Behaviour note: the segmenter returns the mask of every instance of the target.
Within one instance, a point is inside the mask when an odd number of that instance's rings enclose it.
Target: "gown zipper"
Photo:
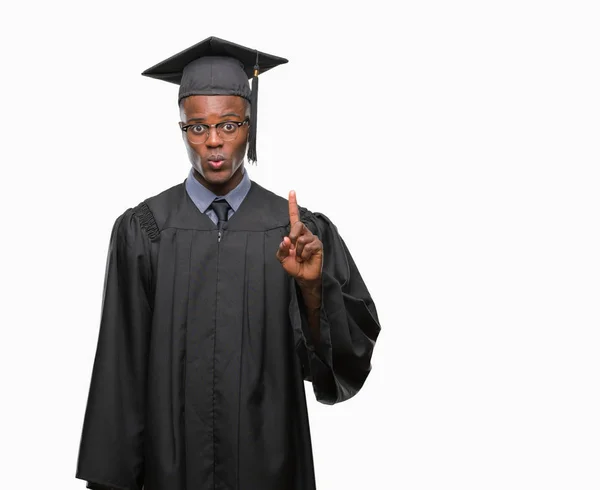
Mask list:
[[[215,301],[215,322],[214,327],[213,350],[213,359],[212,402],[212,445],[213,467],[213,480],[215,477],[217,461],[216,460],[216,449],[215,426],[215,359],[216,345],[217,325],[218,309],[219,311],[218,300],[219,270],[220,260],[220,243],[222,236],[222,223],[218,230],[217,264],[216,290]]]

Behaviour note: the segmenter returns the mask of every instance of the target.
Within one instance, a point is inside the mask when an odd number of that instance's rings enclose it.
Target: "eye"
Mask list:
[[[229,122],[225,122],[224,124],[223,122],[221,128],[224,133],[233,133],[237,130],[237,126],[235,123]]]
[[[202,135],[206,133],[208,128],[204,125],[200,124],[196,124],[189,127],[188,131],[190,131],[195,135]]]

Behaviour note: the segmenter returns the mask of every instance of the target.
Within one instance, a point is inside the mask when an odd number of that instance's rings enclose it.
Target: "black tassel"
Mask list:
[[[250,130],[249,138],[248,159],[252,164],[257,162],[256,144],[257,130],[257,111],[258,89],[259,85],[258,76],[259,72],[258,55],[258,50],[256,56],[256,63],[254,67],[254,74],[252,79],[251,98],[251,111],[249,132]]]

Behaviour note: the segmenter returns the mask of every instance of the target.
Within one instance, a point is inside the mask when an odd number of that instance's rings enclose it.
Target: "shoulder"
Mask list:
[[[324,213],[310,210],[301,206],[298,206],[301,220],[312,232],[320,237],[325,234],[332,232],[336,234],[338,233],[337,227],[335,225]]]
[[[149,237],[147,232],[142,227],[143,220],[139,212],[139,205],[127,209],[118,216],[114,222],[111,235],[111,241],[117,248],[125,247],[123,250],[134,247],[141,242],[146,242]]]
[[[251,190],[254,195],[261,204],[263,206],[275,209],[280,210],[284,208],[287,209],[287,200],[264,187],[254,181],[251,181]]]
[[[242,227],[247,230],[268,230],[276,228],[285,228],[289,223],[289,215],[287,209],[287,201],[282,197],[267,189],[256,182],[252,180],[250,189],[238,211],[239,215],[238,222],[233,226]]]
[[[261,203],[261,207],[264,211],[269,212],[274,215],[283,215],[287,220],[287,224],[289,224],[289,206],[288,199],[280,196],[252,181],[252,185]],[[331,227],[335,229],[335,226],[329,218],[324,213],[311,210],[299,205],[300,219],[314,232],[317,227],[322,228]]]
[[[166,220],[168,215],[181,199],[182,192],[184,192],[184,184],[180,183],[169,188],[153,196],[147,198],[138,204],[127,209],[116,219],[113,233],[118,233],[119,236],[130,237],[139,229],[150,240],[156,240],[160,234],[161,226]]]
[[[184,183],[180,183],[146,199],[137,206],[138,212],[147,216],[152,216],[160,229],[165,222],[166,222],[169,216],[174,210],[179,208],[185,193],[185,187]]]

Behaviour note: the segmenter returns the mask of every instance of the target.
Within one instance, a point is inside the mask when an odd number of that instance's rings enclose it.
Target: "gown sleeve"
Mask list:
[[[301,220],[323,243],[324,258],[322,273],[322,299],[320,311],[320,338],[318,344],[314,344],[305,312],[299,287],[293,280],[295,292],[291,298],[290,315],[295,337],[296,350],[300,359],[304,379],[311,381],[317,400],[328,405],[348,400],[361,389],[371,369],[371,358],[380,327],[375,305],[347,247],[333,223],[323,214],[310,212],[301,207]]]
[[[141,490],[143,485],[144,403],[151,318],[150,287],[150,242],[146,232],[140,224],[144,217],[139,215],[136,208],[130,208],[117,218],[112,229],[106,267],[99,334],[86,408],[77,464],[76,478],[87,480],[87,488],[98,490]]]

